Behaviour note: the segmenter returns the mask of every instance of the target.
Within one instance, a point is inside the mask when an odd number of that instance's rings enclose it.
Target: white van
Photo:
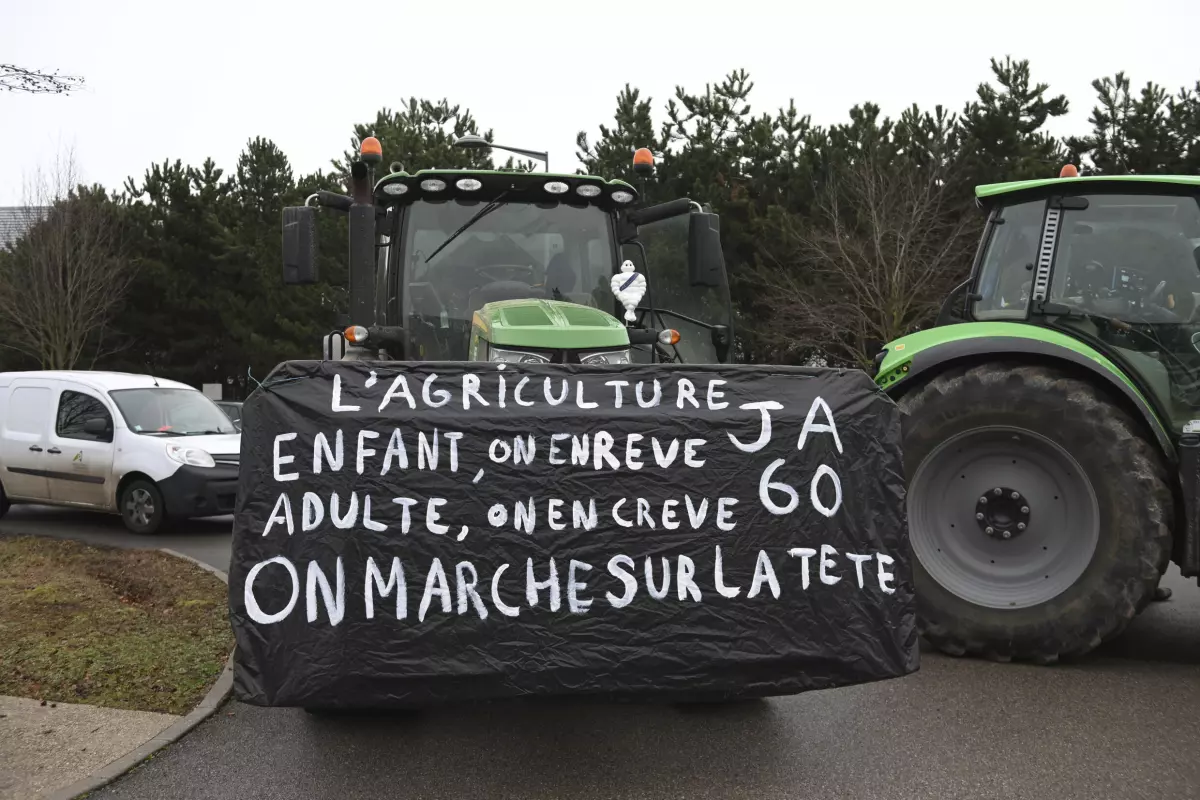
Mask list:
[[[32,503],[90,509],[120,514],[129,530],[143,535],[158,532],[168,518],[209,517],[234,512],[240,456],[240,436],[231,420],[204,394],[188,385],[144,375],[85,371],[0,372],[0,517],[12,503]]]

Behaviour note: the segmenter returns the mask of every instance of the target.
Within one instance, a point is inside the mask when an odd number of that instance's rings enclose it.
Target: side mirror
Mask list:
[[[308,206],[284,207],[283,212],[283,282],[287,285],[315,284],[318,280],[316,258],[316,209]]]
[[[726,325],[714,325],[711,331],[711,339],[719,363],[727,363],[732,345],[732,339],[730,327]]]
[[[83,431],[91,436],[102,436],[108,432],[108,424],[106,420],[102,418],[90,418],[84,421]]]
[[[692,287],[722,287],[725,267],[720,237],[719,215],[711,213],[698,212],[690,214],[689,225],[688,262],[689,281]]]

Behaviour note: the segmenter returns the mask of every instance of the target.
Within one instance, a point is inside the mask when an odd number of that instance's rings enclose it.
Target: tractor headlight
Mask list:
[[[493,347],[489,349],[489,361],[494,362],[513,363],[536,364],[541,364],[550,363],[549,357],[541,354],[535,353],[502,349]]]
[[[631,351],[628,349],[623,350],[588,353],[580,353],[580,359],[581,363],[587,365],[603,365],[626,364],[631,363]]]

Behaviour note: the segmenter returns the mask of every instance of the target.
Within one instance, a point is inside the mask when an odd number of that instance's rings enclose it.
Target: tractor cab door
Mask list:
[[[727,274],[722,263],[718,269],[709,270],[700,283],[689,263],[689,247],[706,246],[699,242],[693,230],[692,217],[710,218],[710,215],[686,214],[639,226],[638,241],[623,245],[621,259],[632,261],[637,271],[646,276],[648,289],[637,310],[639,326],[659,329],[672,328],[681,335],[678,344],[664,347],[670,358],[665,358],[648,345],[633,346],[633,363],[645,363],[669,361],[692,364],[730,363],[732,356],[732,318]],[[613,310],[618,317],[624,319],[625,309],[618,306]]]
[[[1046,202],[1042,198],[1003,207],[994,212],[987,222],[978,263],[974,289],[977,298],[971,310],[973,319],[978,321],[1023,320],[1027,318],[1033,289],[1034,272],[1042,233]]]
[[[1048,299],[1075,312],[1056,321],[1058,325],[1079,331],[1133,371],[1177,432],[1200,424],[1200,202],[1194,194],[1117,193],[1112,191],[1081,193],[1075,207],[1062,209]]]

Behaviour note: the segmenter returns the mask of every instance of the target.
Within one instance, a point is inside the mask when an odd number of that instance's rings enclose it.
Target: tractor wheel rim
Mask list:
[[[126,513],[134,524],[143,527],[147,526],[154,513],[154,504],[149,492],[143,489],[135,489],[130,493],[126,502]]]
[[[1095,490],[1080,464],[1062,446],[1032,431],[1013,427],[985,427],[964,431],[941,444],[922,461],[909,485],[908,506],[911,545],[925,572],[948,592],[979,606],[1000,609],[1026,608],[1044,603],[1063,593],[1084,574],[1098,546],[1100,514]],[[996,505],[1002,501],[1007,506],[993,513],[984,500]]]

